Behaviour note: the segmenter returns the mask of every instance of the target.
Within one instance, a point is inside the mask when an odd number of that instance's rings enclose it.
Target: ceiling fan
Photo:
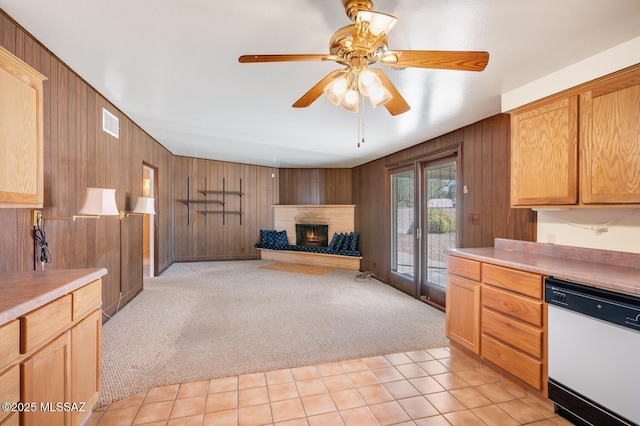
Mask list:
[[[400,115],[411,108],[381,69],[368,67],[377,63],[398,68],[426,68],[471,71],[483,71],[488,62],[489,53],[482,51],[389,50],[387,46],[387,35],[397,20],[394,16],[373,11],[373,2],[369,0],[342,0],[347,16],[356,23],[344,27],[335,32],[330,39],[330,54],[288,54],[244,55],[239,57],[239,63],[306,61],[332,60],[347,68],[332,71],[293,104],[295,108],[309,107],[323,92],[332,103],[352,112],[358,112],[361,95],[369,97],[373,107],[384,105],[391,115]]]

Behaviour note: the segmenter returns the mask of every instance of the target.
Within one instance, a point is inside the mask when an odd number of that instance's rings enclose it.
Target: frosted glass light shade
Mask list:
[[[340,104],[341,107],[346,110],[354,113],[358,112],[360,99],[359,93],[355,90],[349,89],[346,93],[344,98]]]
[[[369,98],[374,108],[376,108],[381,105],[385,104],[387,102],[392,99],[392,94],[384,86],[380,85],[373,87],[370,91]]]
[[[143,214],[155,214],[154,202],[154,198],[144,197],[138,197],[136,203],[135,207],[133,211],[134,213]]]
[[[371,11],[360,11],[357,15],[356,22],[361,21],[367,22],[369,31],[375,37],[388,34],[388,33],[398,20],[395,17],[387,14]]]
[[[97,188],[88,187],[86,193],[84,204],[79,213],[82,215],[91,215],[95,216],[110,215],[118,215],[120,214],[117,207],[115,197],[115,189]]]
[[[346,78],[343,76],[334,79],[323,89],[324,93],[330,101],[335,105],[340,105],[347,91],[348,83]]]
[[[372,92],[378,88],[382,87],[382,83],[380,79],[374,72],[367,68],[365,68],[359,72],[358,77],[358,88],[359,92],[365,96],[370,96]]]

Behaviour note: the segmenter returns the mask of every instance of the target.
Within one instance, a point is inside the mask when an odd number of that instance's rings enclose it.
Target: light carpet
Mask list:
[[[356,280],[356,272],[337,269],[317,276],[259,268],[269,261],[227,261],[174,264],[159,277],[144,279],[144,290],[103,326],[102,389],[98,407],[129,396],[152,387],[343,360],[446,346],[444,313],[374,279]]]

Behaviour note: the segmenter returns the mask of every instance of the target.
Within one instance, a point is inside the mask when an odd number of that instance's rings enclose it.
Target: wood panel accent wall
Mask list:
[[[48,78],[44,83],[44,204],[42,211],[45,217],[69,217],[78,212],[82,205],[86,186],[115,188],[117,205],[120,209],[131,210],[137,197],[142,195],[143,161],[157,167],[156,236],[158,241],[157,264],[160,272],[173,262],[174,245],[173,222],[174,199],[173,190],[174,168],[172,155],[8,16],[0,9],[0,45]],[[116,217],[103,217],[99,219],[79,219],[75,221],[44,221],[53,263],[45,265],[47,269],[64,269],[106,267],[109,273],[103,279],[103,308],[109,315],[142,290],[142,216],[132,216],[121,221]],[[0,209],[0,271],[26,271],[34,269],[34,243],[31,234],[30,209],[11,209]],[[116,139],[101,130],[102,110],[103,106],[120,119],[120,138]]]
[[[273,221],[273,212],[271,206],[278,203],[278,169],[274,168],[177,156],[175,156],[175,199],[172,204],[175,211],[175,261],[229,260],[234,259],[260,259],[259,253],[255,248],[255,244],[259,242],[259,229],[271,229]],[[204,204],[205,201],[222,200],[222,194],[209,194],[205,196],[201,191],[222,191],[224,178],[227,191],[240,191],[240,179],[242,179],[242,196],[225,195],[226,211],[239,211],[242,202],[242,216],[231,214],[224,217],[219,214],[202,214],[204,210],[223,210],[220,204]],[[196,202],[188,206],[183,203],[188,199]],[[189,193],[187,193],[187,179],[189,183]]]
[[[328,237],[330,242],[334,233],[348,233],[354,231],[354,215],[355,205],[273,205],[274,229],[278,231],[285,230],[290,245],[296,245],[296,229],[295,224],[319,224],[328,225]]]
[[[509,204],[509,114],[499,114],[431,140],[366,164],[353,169],[353,202],[356,206],[355,230],[360,234],[360,248],[363,256],[361,267],[372,272],[383,281],[389,282],[390,272],[390,199],[387,167],[414,163],[448,147],[460,146],[462,185],[468,186],[468,191],[459,202],[462,220],[458,227],[461,237],[461,247],[480,247],[493,246],[495,237],[532,241],[536,241],[535,211],[520,209],[510,209]],[[480,225],[472,225],[465,220],[471,212],[480,212]]]
[[[308,169],[286,168],[280,170],[280,204],[297,205],[350,204],[352,200],[352,169]]]

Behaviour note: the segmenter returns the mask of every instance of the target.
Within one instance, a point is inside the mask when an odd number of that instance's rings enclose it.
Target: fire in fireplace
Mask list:
[[[324,247],[328,246],[328,225],[318,224],[296,224],[296,245],[307,246],[317,246]]]

